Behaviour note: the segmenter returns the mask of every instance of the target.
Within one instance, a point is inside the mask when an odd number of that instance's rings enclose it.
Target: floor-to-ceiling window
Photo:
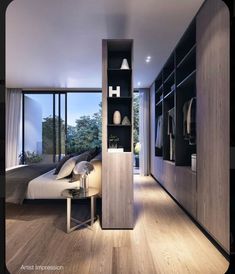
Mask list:
[[[21,163],[45,163],[56,162],[67,153],[79,152],[96,147],[101,147],[101,135],[102,127],[101,110],[102,92],[54,92],[49,93],[39,92],[24,92],[23,101],[23,138],[22,151],[25,152],[20,155]]]

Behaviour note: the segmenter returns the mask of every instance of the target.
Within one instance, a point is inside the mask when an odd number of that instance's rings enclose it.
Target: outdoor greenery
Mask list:
[[[96,113],[92,115],[94,116],[82,116],[78,119],[76,121],[76,126],[68,126],[67,131],[67,153],[78,152],[97,147],[101,147],[101,119],[100,114]]]
[[[101,147],[101,134],[102,130],[101,111],[102,107],[100,102],[99,107],[99,111],[91,116],[89,115],[79,117],[75,122],[76,124],[75,126],[67,125],[67,153],[71,153],[85,151],[85,150],[97,147]],[[44,117],[42,134],[43,146],[43,154],[53,154],[53,118],[54,117],[50,116],[45,118]],[[61,119],[61,153],[64,154],[65,152],[65,122]],[[58,148],[59,142],[58,144],[59,128],[58,124],[59,120],[58,117],[55,117],[56,131],[56,142],[57,151],[58,153]]]
[[[42,157],[35,152],[26,151],[24,154],[22,152],[19,156],[20,162],[20,164],[25,164],[23,163],[29,164],[34,163],[38,163],[42,161]]]
[[[97,147],[101,147],[102,139],[102,102],[99,105],[99,111],[91,115],[85,115],[78,118],[75,122],[75,126],[67,125],[67,153],[71,153],[85,151],[85,150]],[[48,116],[50,117],[43,118],[42,137],[43,142],[42,146],[43,150],[43,154],[53,154],[53,116]],[[138,94],[135,94],[133,99],[134,119],[134,127],[133,131],[134,147],[139,141],[139,99]],[[60,123],[61,125],[61,154],[65,153],[65,122],[61,119]],[[56,132],[56,142],[57,152],[58,152],[59,118],[55,116]]]
[[[135,146],[139,141],[139,93],[134,93],[133,106],[134,117],[133,132],[133,138],[134,148]]]
[[[43,154],[53,154],[54,150],[53,145],[53,127],[54,129],[53,122],[53,118],[51,115],[43,119],[42,126],[42,148]],[[65,152],[65,128],[65,124],[64,120],[61,119],[60,124],[61,122],[60,128],[61,126],[61,132],[60,130],[61,138],[61,153],[64,154]],[[57,116],[55,116],[55,126],[56,146],[56,151],[58,154],[59,148],[59,117]]]

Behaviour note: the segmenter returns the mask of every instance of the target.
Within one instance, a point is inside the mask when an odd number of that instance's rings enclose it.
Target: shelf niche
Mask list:
[[[119,111],[121,116],[121,123],[125,116],[129,118],[130,124],[132,124],[132,78],[131,45],[129,42],[123,44],[119,41],[115,42],[116,41],[110,41],[107,46],[108,52],[108,57],[107,84],[108,82],[107,88],[108,92],[110,85],[114,90],[118,87],[120,87],[120,97],[109,97],[109,92],[107,95],[107,115],[108,127],[107,131],[108,135],[107,142],[107,148],[112,148],[110,145],[110,136],[117,136],[117,148],[123,148],[124,152],[131,152],[132,148],[131,146],[132,140],[132,130],[131,126],[123,126],[119,125],[115,126],[113,122],[113,116],[115,111]],[[127,59],[129,69],[121,69],[123,59]]]

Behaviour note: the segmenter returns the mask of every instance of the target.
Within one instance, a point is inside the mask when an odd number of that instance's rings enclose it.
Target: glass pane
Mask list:
[[[55,161],[59,161],[65,154],[65,94],[55,94],[55,134],[56,150]]]
[[[102,121],[102,104],[101,106],[102,98],[102,93],[88,93],[80,92],[78,93],[68,93],[67,96],[67,153],[81,152],[95,147],[101,147]]]
[[[55,161],[58,161],[59,159],[59,153],[60,155],[59,146],[59,95],[57,94],[55,94],[55,144],[56,144],[55,146],[56,150],[55,157]]]
[[[61,159],[65,154],[65,134],[66,136],[65,127],[65,94],[61,94],[60,105],[61,103],[61,114],[60,112],[61,118],[60,132],[61,136]]]
[[[24,96],[24,105],[25,103],[24,112],[24,123],[25,129],[24,140],[25,162],[28,163],[49,163],[53,162],[53,95],[49,94],[28,94]]]
[[[134,169],[135,173],[138,173],[139,167],[139,154],[140,150],[139,135],[139,104],[140,106],[139,97],[139,92],[134,92],[133,97],[133,114],[134,118],[133,131],[133,136],[134,154],[134,159],[133,163],[134,165]]]

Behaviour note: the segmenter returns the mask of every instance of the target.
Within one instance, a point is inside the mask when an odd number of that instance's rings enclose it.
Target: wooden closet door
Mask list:
[[[208,0],[201,9],[196,19],[197,25],[197,123],[197,204],[197,212],[198,220],[211,235],[228,251],[229,249],[229,93],[230,93],[229,80],[229,12],[225,4],[220,0]]]

